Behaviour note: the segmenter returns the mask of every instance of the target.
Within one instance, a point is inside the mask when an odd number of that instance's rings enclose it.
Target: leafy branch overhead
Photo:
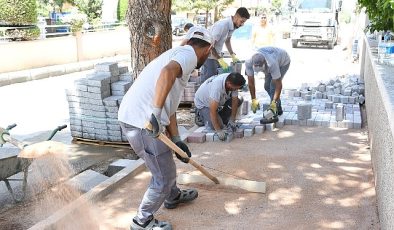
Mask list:
[[[379,31],[383,31],[390,30],[394,31],[394,0],[358,0],[358,4],[362,7],[365,7],[367,15],[368,15],[370,22],[370,26],[369,24],[368,29],[372,32],[376,30]]]
[[[195,11],[193,12],[197,13],[200,11],[206,12],[206,13],[214,9],[217,13],[222,11],[230,5],[230,4],[234,2],[234,0],[172,0],[172,9],[175,11]],[[218,15],[215,15],[216,19]]]

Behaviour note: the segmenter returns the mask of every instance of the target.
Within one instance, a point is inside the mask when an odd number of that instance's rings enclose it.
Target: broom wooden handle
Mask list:
[[[216,184],[219,184],[219,180],[208,172],[205,168],[204,168],[198,163],[192,159],[188,157],[188,155],[180,148],[174,143],[166,136],[162,133],[158,136],[158,140],[159,139],[163,142],[170,148],[180,155],[181,157],[189,159],[189,161],[188,163],[195,167],[197,169],[203,174],[211,180]]]

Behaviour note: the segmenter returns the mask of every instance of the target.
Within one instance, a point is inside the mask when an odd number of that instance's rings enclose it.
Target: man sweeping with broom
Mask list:
[[[158,221],[153,216],[163,203],[166,208],[176,208],[178,204],[194,200],[198,195],[197,190],[193,189],[181,190],[176,186],[176,168],[170,148],[157,138],[165,129],[175,144],[190,156],[192,156],[186,144],[180,139],[176,120],[176,111],[180,102],[181,95],[189,79],[191,72],[196,68],[200,68],[207,58],[210,52],[212,42],[210,32],[204,28],[196,28],[186,46],[179,46],[165,52],[146,66],[124,97],[119,109],[118,118],[121,127],[135,153],[144,160],[147,167],[152,174],[152,179],[139,207],[137,214],[133,219],[130,229],[173,229],[167,221]],[[152,130],[145,129],[147,123],[151,123]],[[179,159],[187,164],[188,160],[177,155]]]

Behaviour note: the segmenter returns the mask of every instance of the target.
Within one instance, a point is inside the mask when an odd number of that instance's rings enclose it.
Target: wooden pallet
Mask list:
[[[100,146],[116,147],[121,148],[131,148],[128,142],[117,142],[105,141],[88,139],[82,138],[74,137],[72,141],[72,143],[79,144],[84,144]]]

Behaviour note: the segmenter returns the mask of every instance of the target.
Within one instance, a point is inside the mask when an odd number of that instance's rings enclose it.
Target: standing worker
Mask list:
[[[259,49],[250,59],[245,62],[245,71],[248,78],[248,82],[250,93],[252,99],[251,108],[254,113],[260,108],[259,102],[256,97],[254,75],[259,72],[264,72],[265,78],[264,88],[269,95],[271,100],[270,107],[269,109],[275,114],[271,121],[262,119],[260,123],[270,123],[278,121],[277,115],[283,115],[283,110],[281,106],[280,96],[282,89],[282,81],[290,65],[290,58],[287,52],[281,48],[273,47],[264,47]]]
[[[207,58],[211,50],[212,38],[209,31],[204,28],[195,30],[191,38],[185,46],[179,46],[165,52],[148,64],[143,70],[125,95],[119,108],[118,117],[122,129],[135,153],[144,160],[146,166],[152,174],[152,179],[139,207],[137,214],[132,220],[131,229],[162,229],[169,230],[173,228],[167,221],[158,221],[153,216],[163,203],[165,207],[169,209],[176,208],[179,203],[184,203],[194,200],[199,195],[196,189],[180,190],[176,184],[176,168],[171,149],[156,137],[166,129],[173,142],[191,157],[191,153],[186,144],[180,139],[177,125],[176,112],[184,89],[189,79],[191,72],[196,68],[200,68]],[[147,122],[153,126],[151,130],[145,129]],[[187,163],[188,159],[177,156],[180,160]]]
[[[273,31],[271,27],[268,23],[268,19],[266,14],[262,14],[260,17],[260,21],[259,25],[254,27],[253,29],[252,36],[252,43],[255,48],[260,48],[266,46],[270,46],[274,45],[274,35]]]
[[[200,86],[195,95],[194,103],[197,109],[196,114],[196,121],[199,120],[203,124],[207,124],[207,128],[214,129],[220,140],[224,141],[226,138],[226,133],[224,129],[226,126],[234,131],[236,128],[235,120],[238,107],[242,104],[243,100],[238,98],[238,90],[244,85],[246,81],[242,75],[236,72],[231,73],[224,73],[207,80]]]
[[[213,48],[209,57],[206,61],[201,69],[201,74],[202,82],[214,75],[218,74],[217,68],[220,67],[225,71],[228,69],[228,64],[224,61],[222,53],[223,45],[225,44],[230,55],[231,55],[233,62],[239,61],[232,49],[231,41],[231,37],[235,29],[237,29],[244,25],[244,24],[250,17],[248,10],[244,7],[239,7],[234,16],[230,16],[214,23],[210,30],[213,37]]]

